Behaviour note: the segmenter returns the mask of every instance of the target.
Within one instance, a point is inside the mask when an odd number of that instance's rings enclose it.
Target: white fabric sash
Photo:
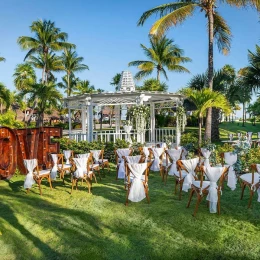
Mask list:
[[[201,152],[204,158],[205,158],[204,162],[204,166],[206,167],[210,167],[210,164],[209,159],[211,154],[211,150],[210,152],[209,150],[205,148],[201,148]]]
[[[50,176],[52,180],[55,180],[57,176],[58,169],[57,165],[58,159],[58,155],[56,154],[51,154],[52,159],[53,163],[54,164],[52,169],[51,170]]]
[[[28,172],[25,179],[24,183],[24,187],[25,189],[29,188],[30,189],[35,182],[33,178],[33,171],[37,165],[37,159],[33,159],[27,160],[25,158],[24,162],[25,168],[26,168]]]
[[[145,156],[145,162],[147,162],[150,154],[149,147],[143,147],[143,152]]]
[[[208,191],[207,200],[210,201],[210,208],[209,206],[210,213],[216,213],[217,211],[218,193],[218,187],[217,182],[221,176],[225,168],[223,167],[204,167],[206,174],[210,182],[210,186]]]
[[[164,148],[151,148],[153,152],[154,158],[153,165],[152,163],[151,170],[154,171],[159,171],[160,169],[160,157],[164,151]]]
[[[186,156],[188,155],[188,151],[183,147],[182,148],[182,160],[186,160]]]
[[[258,193],[258,200],[257,201],[260,202],[260,187],[257,189],[257,193]],[[256,164],[257,171],[260,176],[260,164]],[[258,181],[260,182],[260,179]],[[260,177],[259,177],[260,178]]]
[[[90,150],[90,151],[93,155],[94,161],[97,165],[99,163],[100,153],[101,155],[101,150]]]
[[[86,157],[83,157],[79,158],[73,158],[74,161],[77,168],[75,172],[74,171],[74,176],[77,178],[82,178],[85,176],[83,175],[87,173],[87,164],[88,158]]]
[[[233,166],[236,163],[237,159],[237,154],[235,154],[231,152],[227,152],[223,154],[225,155],[224,156],[225,162],[229,167],[228,176],[228,180],[227,185],[232,191],[236,189],[237,180]]]
[[[71,156],[71,150],[64,150],[63,153],[64,151],[64,156],[66,160],[65,164],[70,164],[69,160]]]
[[[138,163],[139,163],[140,160],[142,156],[140,155],[136,155],[138,156],[126,156],[126,159],[127,163],[131,164]]]
[[[133,180],[131,185],[129,194],[128,199],[133,202],[138,202],[142,200],[146,197],[145,194],[145,190],[142,179],[142,176],[147,167],[147,163],[143,163],[139,164],[140,163],[136,163],[132,164],[128,164],[128,166],[130,170],[133,175]]]
[[[184,178],[183,187],[183,191],[188,192],[188,188],[189,190],[191,187],[191,185],[194,179],[196,166],[197,166],[199,162],[199,158],[192,158],[194,159],[185,160],[181,160],[181,161],[187,170],[188,172],[187,176]]]
[[[172,176],[174,175],[178,176],[177,165],[176,163],[180,158],[182,150],[180,149],[170,149],[172,150],[167,150],[167,152],[172,161],[171,167],[168,173],[168,174]]]
[[[131,152],[131,150],[127,148],[128,149],[119,149],[116,151],[119,158],[119,163],[118,174],[118,178],[120,179],[124,179],[125,177],[125,166],[124,159],[121,157],[125,156],[126,157],[127,155],[128,157]]]
[[[252,140],[252,136],[253,132],[249,132],[247,133],[248,135],[248,141],[251,141]]]

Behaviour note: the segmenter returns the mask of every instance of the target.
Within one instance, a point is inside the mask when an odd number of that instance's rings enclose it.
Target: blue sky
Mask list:
[[[137,22],[143,12],[167,1],[155,0],[101,0],[97,1],[85,0],[76,0],[72,1],[64,0],[46,0],[42,1],[36,0],[0,0],[0,7],[1,12],[0,21],[0,56],[4,56],[7,61],[0,64],[0,81],[10,88],[14,89],[12,76],[16,65],[22,63],[26,52],[22,51],[16,42],[18,37],[23,35],[27,36],[31,35],[29,28],[33,20],[42,19],[49,19],[55,22],[57,27],[69,34],[69,41],[76,44],[78,54],[86,59],[84,61],[91,69],[77,75],[82,79],[87,79],[98,88],[110,91],[114,90],[109,83],[115,74],[127,69],[136,74],[137,69],[127,67],[128,62],[139,59],[146,59],[140,47],[140,42],[148,46],[148,32],[156,17],[150,18],[143,27],[137,27]],[[198,12],[181,25],[171,30],[167,36],[175,41],[193,61],[186,65],[192,74],[180,74],[168,72],[169,80],[169,91],[174,92],[187,84],[192,76],[204,72],[207,68],[207,39],[206,20],[203,13]],[[228,56],[220,55],[215,45],[215,68],[218,69],[227,63],[238,69],[247,65],[247,49],[254,50],[260,39],[259,26],[259,18],[255,10],[249,9],[239,9],[221,5],[217,9],[227,21],[232,30],[233,36],[231,52]],[[64,75],[60,73],[58,77]]]

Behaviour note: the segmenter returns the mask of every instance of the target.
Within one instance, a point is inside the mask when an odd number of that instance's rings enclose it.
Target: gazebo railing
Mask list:
[[[161,142],[165,140],[163,139],[167,136],[175,136],[176,134],[175,128],[155,128],[155,140],[153,141],[157,142]]]

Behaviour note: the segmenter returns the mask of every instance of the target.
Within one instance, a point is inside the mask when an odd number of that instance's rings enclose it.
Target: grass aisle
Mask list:
[[[24,176],[15,176],[9,181],[0,181],[0,259],[121,259],[259,259],[260,249],[260,204],[256,202],[256,194],[253,200],[253,209],[247,209],[248,193],[246,190],[244,199],[240,201],[240,189],[238,184],[236,190],[232,192],[226,186],[223,192],[221,204],[222,215],[210,214],[205,201],[201,204],[196,218],[192,217],[195,204],[195,196],[189,209],[186,208],[188,194],[185,193],[181,202],[173,192],[174,185],[172,178],[168,178],[168,184],[164,186],[158,173],[151,173],[149,181],[150,205],[145,200],[140,203],[129,203],[128,207],[124,206],[125,198],[125,193],[122,181],[115,181],[115,172],[114,170],[97,184],[93,183],[93,195],[88,194],[86,188],[80,186],[79,190],[70,195],[71,186],[67,179],[65,187],[60,180],[54,182],[54,188],[51,192],[48,186],[43,185],[43,197],[39,195],[38,189],[35,185],[28,196],[22,188]]]

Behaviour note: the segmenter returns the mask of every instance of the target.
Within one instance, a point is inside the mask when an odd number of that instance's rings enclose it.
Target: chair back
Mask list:
[[[135,156],[127,156],[122,158],[124,158],[126,163],[132,164],[137,163],[142,163],[144,161],[144,157],[141,155],[137,155]]]
[[[202,148],[201,147],[200,152],[205,159],[204,160],[203,165],[206,167],[210,167],[210,164],[209,159],[211,154],[211,150],[210,152],[207,148]]]
[[[71,164],[72,160],[72,159],[74,156],[74,154],[72,150],[65,150],[63,151],[65,159],[65,164]]]
[[[91,154],[92,152],[93,158],[95,163],[98,163],[100,158],[101,158],[102,154],[103,154],[102,151],[103,150],[90,150]]]
[[[133,152],[134,151],[130,148],[125,148],[123,149],[119,149],[115,150],[116,164],[120,163],[124,155],[125,156],[131,156]]]
[[[77,158],[73,158],[74,164],[75,162],[76,170],[74,173],[74,177],[79,178],[83,178],[84,176],[88,171],[88,162],[89,158],[87,157],[81,157]]]

